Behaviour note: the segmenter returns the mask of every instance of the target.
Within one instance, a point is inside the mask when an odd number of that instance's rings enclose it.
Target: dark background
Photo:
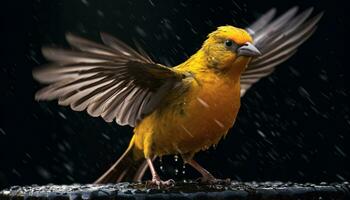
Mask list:
[[[346,37],[344,31],[344,8],[340,1],[297,0],[289,1],[272,0],[260,1],[247,0],[241,1],[169,1],[151,0],[147,1],[97,0],[38,0],[34,1],[16,1],[2,3],[1,20],[1,35],[0,105],[0,189],[12,185],[39,184],[69,184],[74,182],[91,183],[119,157],[126,147],[131,136],[131,128],[106,123],[100,118],[92,118],[84,112],[76,112],[64,107],[57,106],[55,102],[34,102],[34,93],[41,86],[31,78],[31,68],[45,63],[39,48],[44,44],[55,44],[65,47],[64,35],[67,31],[76,33],[98,41],[98,31],[109,32],[131,45],[134,37],[156,61],[171,65],[180,63],[199,48],[208,33],[220,25],[229,24],[244,27],[270,8],[275,6],[280,13],[295,5],[299,5],[303,10],[313,5],[316,12],[326,11],[315,34],[300,48],[298,53],[282,65],[269,77],[262,80],[251,88],[242,100],[242,106],[236,123],[225,140],[221,141],[217,148],[197,154],[196,159],[209,169],[217,177],[248,181],[270,181],[274,180],[304,182],[342,182],[350,179],[349,152],[346,148],[349,144],[350,123],[349,114],[349,85],[344,84],[348,74],[344,61],[344,49]],[[171,156],[156,162],[157,166],[163,165],[162,177],[189,178],[195,178],[200,176],[189,167],[183,168],[182,163]]]

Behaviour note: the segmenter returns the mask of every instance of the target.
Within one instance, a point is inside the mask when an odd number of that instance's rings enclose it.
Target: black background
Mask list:
[[[58,184],[69,184],[75,182],[90,183],[109,167],[122,153],[132,135],[131,128],[106,123],[100,118],[92,118],[84,112],[76,112],[64,107],[57,106],[55,102],[34,102],[34,92],[41,86],[31,78],[31,69],[45,62],[40,52],[40,47],[44,44],[55,44],[65,47],[64,34],[69,31],[97,40],[99,31],[109,32],[131,45],[135,38],[156,61],[170,65],[179,64],[198,49],[208,33],[214,30],[216,26],[228,24],[244,27],[270,8],[275,6],[280,13],[295,5],[299,5],[302,10],[314,5],[316,12],[326,11],[315,34],[301,47],[296,55],[281,65],[271,76],[260,81],[242,98],[242,106],[236,123],[225,140],[221,141],[217,148],[197,154],[196,159],[218,177],[229,177],[233,179],[247,181],[270,181],[274,180],[304,182],[342,182],[350,179],[349,154],[345,147],[349,145],[350,122],[349,115],[349,87],[345,83],[348,73],[344,61],[344,45],[347,37],[344,32],[344,8],[340,1],[295,0],[291,1],[270,0],[260,1],[247,0],[243,1],[169,1],[151,0],[147,1],[95,0],[38,0],[3,3],[1,15],[1,35],[0,104],[0,189],[12,185],[39,184],[53,183]],[[157,166],[163,165],[162,178],[195,178],[200,176],[189,167],[185,168],[171,156],[156,162]]]

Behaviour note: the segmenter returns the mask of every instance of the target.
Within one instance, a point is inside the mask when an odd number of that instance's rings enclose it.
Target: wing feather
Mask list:
[[[119,124],[124,125],[128,124],[129,121],[131,125],[134,125],[134,121],[129,119],[129,115],[130,116],[132,111],[132,107],[135,102],[135,100],[138,98],[143,98],[141,97],[140,97],[141,89],[137,87],[135,87],[132,92],[130,92],[123,102],[123,103],[120,107],[120,109],[118,113],[116,115],[116,122]]]
[[[309,18],[314,8],[310,8],[298,14],[298,7],[293,7],[276,19],[272,20],[276,10],[270,10],[254,23],[246,29],[252,34],[254,44],[262,54],[262,55],[251,60],[247,68],[241,75],[241,95],[242,97],[251,86],[262,78],[269,75],[274,71],[276,66],[287,60],[297,52],[297,48],[309,38],[316,30],[318,21],[322,18],[323,13],[317,14],[316,16]]]
[[[112,122],[118,112],[120,107],[124,101],[127,95],[133,90],[135,86],[133,86],[129,83],[128,85],[117,92],[106,104],[106,105],[105,109],[101,115],[101,116],[104,120],[108,122]]]
[[[99,96],[93,101],[89,105],[87,109],[87,112],[92,116],[96,117],[102,115],[102,114],[105,109],[107,104],[117,93],[121,88],[125,87],[126,84],[125,81],[122,81],[117,83],[112,87],[110,89],[103,93],[99,94]]]
[[[259,31],[264,27],[272,20],[276,13],[276,9],[274,8],[271,9],[263,15],[255,22],[247,28],[247,31],[252,35]]]
[[[76,111],[80,111],[87,110],[88,114],[95,117],[100,116],[107,122],[115,121],[121,125],[127,125],[134,126],[146,115],[153,111],[169,91],[174,85],[182,82],[182,75],[175,72],[168,68],[153,62],[141,48],[137,43],[138,52],[116,38],[106,33],[101,33],[101,38],[104,44],[101,44],[67,33],[66,38],[73,50],[48,47],[42,49],[43,54],[51,63],[46,66],[33,70],[33,77],[40,82],[48,85],[36,93],[36,100],[49,100],[58,99],[59,104],[65,106],[69,106]]]
[[[144,57],[136,51],[118,39],[106,33],[101,33],[101,38],[104,43],[105,44],[110,47],[116,50],[123,55],[130,57],[133,59],[145,62],[146,63],[153,63],[151,60]]]

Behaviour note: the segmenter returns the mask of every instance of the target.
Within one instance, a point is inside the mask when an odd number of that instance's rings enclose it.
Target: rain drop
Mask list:
[[[175,155],[174,157],[174,161],[177,162],[178,162],[179,157],[177,156],[179,155]]]
[[[91,4],[86,0],[81,0],[81,1],[84,5],[89,6]]]
[[[267,136],[260,130],[257,130],[258,134],[264,138]]]
[[[6,132],[1,128],[0,127],[0,132],[2,135],[6,135]]]

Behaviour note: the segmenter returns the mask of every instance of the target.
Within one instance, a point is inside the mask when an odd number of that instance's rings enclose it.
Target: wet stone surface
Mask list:
[[[149,199],[198,199],[202,200],[217,199],[247,199],[251,200],[260,199],[268,200],[277,199],[281,200],[296,199],[302,200],[307,199],[323,200],[330,199],[339,199],[343,200],[350,199],[350,185],[348,182],[327,184],[327,183],[314,184],[308,183],[304,184],[277,182],[234,182],[224,185],[220,184],[210,185],[205,185],[194,182],[177,182],[174,187],[162,189],[156,188],[149,188],[143,183],[124,183],[101,185],[96,185],[90,184],[84,185],[80,184],[66,185],[50,185],[40,186],[36,185],[19,187],[21,186],[16,186],[0,191],[0,200],[11,200],[24,199],[29,200],[33,199],[68,200],[110,199],[134,199],[138,200]]]

